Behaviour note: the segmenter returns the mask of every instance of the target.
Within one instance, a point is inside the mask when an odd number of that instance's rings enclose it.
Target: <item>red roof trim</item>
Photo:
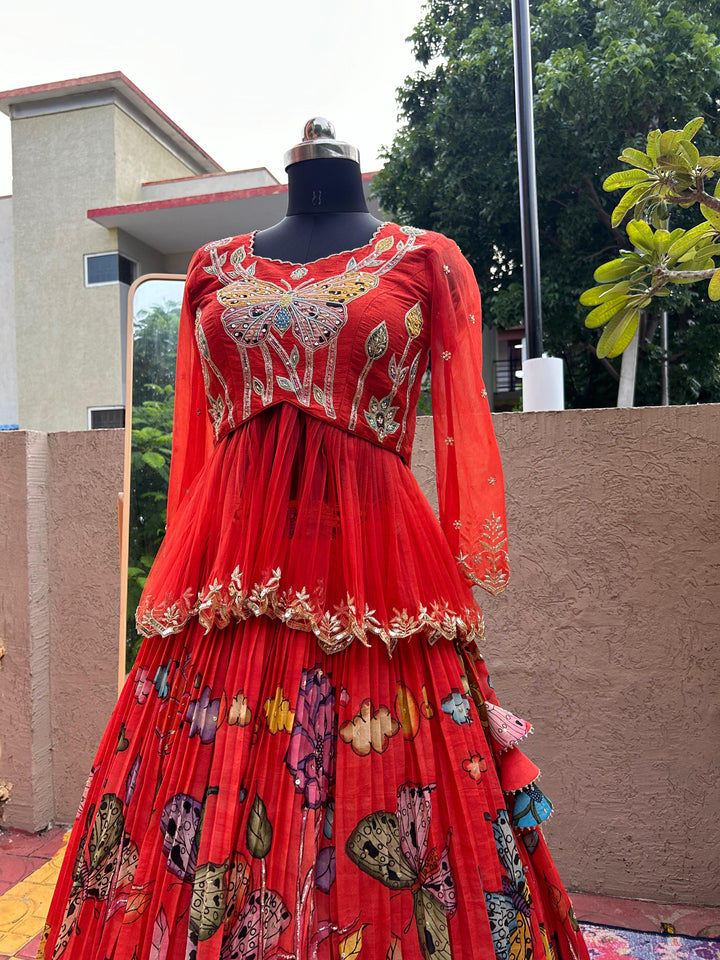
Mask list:
[[[133,88],[138,89],[119,71],[108,73],[31,86],[0,92],[0,99],[19,98],[30,94],[65,90],[72,87],[88,85],[92,83],[101,83],[116,80],[123,81]]]
[[[95,208],[87,210],[87,218],[92,219],[103,217],[132,213],[201,205],[229,200],[248,198],[287,192],[287,184],[280,184],[263,187],[251,188],[243,190],[222,192],[210,194],[124,204],[103,208]]]
[[[288,184],[279,184],[234,191],[228,191],[202,195],[139,202],[119,205],[103,208],[95,208],[87,210],[87,218],[94,219],[131,213],[159,210],[197,205],[276,194],[287,193]],[[363,175],[363,180],[370,180],[376,173],[372,172]]]
[[[219,172],[224,172],[219,164],[141,90],[120,71],[115,71],[108,73],[37,85],[0,92],[0,100],[20,99],[35,94],[62,92],[70,92],[74,89],[81,89],[87,86],[107,83],[112,86],[116,84],[125,86],[138,97],[154,112],[189,144],[215,166],[221,168]]]

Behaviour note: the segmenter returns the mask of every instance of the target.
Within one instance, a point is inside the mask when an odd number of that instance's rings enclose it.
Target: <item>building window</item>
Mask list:
[[[85,255],[84,261],[85,265],[85,286],[91,286],[118,283],[131,284],[136,279],[138,263],[118,253],[109,253]]]
[[[125,424],[125,408],[121,406],[117,407],[102,407],[88,408],[88,429],[101,429],[124,428]]]

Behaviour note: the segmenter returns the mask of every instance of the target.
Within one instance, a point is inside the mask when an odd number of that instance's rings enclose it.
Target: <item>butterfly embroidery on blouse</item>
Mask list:
[[[246,270],[244,279],[230,283],[217,292],[217,298],[226,308],[221,317],[226,332],[242,347],[253,347],[265,342],[274,330],[282,337],[291,326],[298,340],[310,351],[318,350],[335,339],[347,320],[346,304],[366,293],[378,285],[378,277],[366,272],[352,271],[317,282],[312,281],[292,289],[286,280],[284,288],[272,282],[255,278]]]
[[[398,788],[396,813],[381,810],[364,817],[353,830],[346,844],[346,851],[351,860],[362,870],[393,891],[412,890],[414,913],[420,948],[425,960],[452,960],[446,919],[455,913],[457,904],[455,884],[448,854],[451,832],[449,830],[444,850],[428,849],[432,810],[431,792],[435,789],[435,784],[424,786],[409,782]]]

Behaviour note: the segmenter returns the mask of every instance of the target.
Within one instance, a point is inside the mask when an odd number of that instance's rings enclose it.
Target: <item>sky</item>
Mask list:
[[[406,39],[422,16],[422,0],[248,0],[160,3],[155,0],[126,0],[116,6],[78,0],[35,0],[31,3],[14,3],[3,14],[3,55],[0,64],[0,91],[120,70],[227,171],[264,166],[284,182],[283,154],[300,139],[306,120],[316,115],[328,117],[335,125],[337,137],[359,147],[364,172],[380,169],[380,150],[391,143],[398,125],[396,90],[417,67]],[[10,120],[0,113],[0,196],[12,193]]]

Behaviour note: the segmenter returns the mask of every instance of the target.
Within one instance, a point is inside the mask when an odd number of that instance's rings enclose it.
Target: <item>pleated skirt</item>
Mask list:
[[[195,618],[180,633],[145,639],[102,740],[72,833],[52,904],[39,957],[78,960],[259,960],[263,958],[322,960],[510,960],[587,958],[587,951],[539,826],[551,808],[535,783],[537,769],[518,747],[530,724],[498,706],[483,659],[476,652],[444,640],[431,645],[417,638],[399,642],[391,658],[383,645],[354,643],[332,656],[319,649],[315,636],[262,614],[206,631]]]

